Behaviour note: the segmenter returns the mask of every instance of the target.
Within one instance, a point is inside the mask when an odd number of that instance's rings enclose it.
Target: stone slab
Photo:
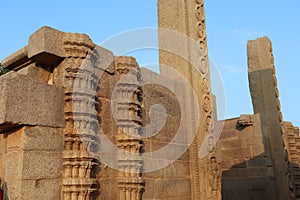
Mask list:
[[[0,92],[0,130],[6,129],[8,124],[13,126],[20,125],[36,125],[54,127],[63,127],[64,125],[63,106],[64,108],[63,90],[51,85],[46,84],[24,79],[14,78],[0,79],[0,80],[1,91]]]

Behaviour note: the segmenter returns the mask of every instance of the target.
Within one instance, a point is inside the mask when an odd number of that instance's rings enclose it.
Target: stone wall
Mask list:
[[[191,199],[191,183],[190,160],[186,138],[186,119],[187,113],[182,113],[182,108],[178,98],[184,99],[184,88],[182,84],[144,69],[142,74],[135,59],[131,57],[116,57],[110,52],[100,47],[95,47],[87,35],[64,33],[48,27],[43,27],[31,36],[28,45],[3,61],[3,66],[13,71],[1,77],[1,104],[0,125],[1,131],[0,176],[5,185],[7,198],[39,199],[39,195],[46,195],[42,199],[141,199],[141,194],[146,199],[165,199],[169,198],[178,199]],[[125,156],[115,152],[106,160],[103,136],[124,152]],[[157,160],[153,152],[158,151],[168,145],[180,150],[185,149],[178,157],[173,158],[173,152],[169,152]],[[167,84],[166,89],[155,83],[142,85],[150,77],[154,80],[164,79]],[[161,131],[155,124],[161,121],[162,111],[166,111],[166,119],[162,124]],[[152,170],[145,171],[148,164],[154,165]],[[168,87],[173,88],[179,96],[175,96]],[[165,162],[171,162],[168,167],[159,165]],[[181,136],[175,137],[178,131],[181,126]],[[112,161],[116,165],[111,165],[106,161]],[[45,188],[53,192],[48,194]],[[155,162],[151,163],[154,158]]]
[[[62,134],[64,123],[62,112],[63,112],[63,94],[62,90],[52,85],[46,84],[48,75],[41,76],[41,70],[35,70],[35,66],[31,64],[18,73],[12,72],[0,77],[1,92],[0,149],[0,175],[4,192],[4,198],[9,199],[59,199],[62,187],[62,159],[63,139]]]
[[[148,153],[150,158],[158,170],[147,172],[143,174],[143,178],[145,181],[145,191],[143,195],[143,199],[191,199],[190,160],[186,138],[182,136],[179,129],[186,129],[184,118],[185,113],[181,113],[182,111],[178,97],[170,89],[170,88],[174,89],[175,93],[183,95],[183,85],[167,78],[167,77],[155,73],[145,69],[143,70],[142,79],[149,79],[150,75],[153,83],[145,84],[143,88],[144,98],[145,133],[145,153]],[[163,150],[161,149],[171,145],[177,150],[186,149],[178,159],[174,159],[172,154],[175,154],[175,152],[162,153],[160,158],[156,153]],[[166,167],[162,167],[162,163],[170,161],[170,165]],[[160,82],[164,82],[165,86],[155,84]]]
[[[239,118],[225,121],[224,128],[217,147],[218,155],[221,161],[222,171],[222,198],[227,199],[296,199],[299,194],[298,176],[299,168],[298,156],[299,128],[293,127],[291,123],[283,122],[279,97],[279,92],[277,86],[277,80],[275,72],[274,59],[272,52],[272,45],[268,37],[264,37],[248,42],[248,53],[249,81],[254,113],[254,115],[243,115]]]
[[[210,145],[207,149],[209,149],[205,154],[204,158],[200,155],[202,144],[206,142],[208,138],[213,138],[213,140],[217,140],[214,134],[209,134],[214,132],[213,128],[214,118],[213,97],[211,91],[209,62],[206,29],[206,22],[204,8],[204,0],[158,0],[158,9],[159,61],[161,74],[177,81],[183,79],[189,84],[191,88],[187,89],[185,94],[186,102],[185,104],[186,118],[188,122],[187,132],[195,135],[195,139],[189,148],[190,164],[192,195],[192,199],[220,199],[220,188],[216,184],[212,185],[209,179],[210,164],[212,159],[217,158],[212,150],[214,145]],[[214,175],[214,179],[219,177]]]
[[[292,125],[292,123],[288,122],[284,122],[282,123],[283,131],[283,137],[289,160],[289,165],[290,169],[288,175],[290,178],[290,183],[289,187],[293,190],[294,194],[294,198],[298,199],[300,196],[300,167],[300,156],[299,158],[300,152],[300,139],[299,128]]]
[[[222,198],[231,200],[238,199],[276,199],[276,194],[275,177],[272,159],[270,153],[270,147],[263,135],[261,127],[260,117],[259,113],[254,115],[245,115],[235,119],[227,120],[225,122],[223,131],[217,146],[218,155],[220,158],[222,174]]]
[[[208,64],[204,66],[206,70],[203,75],[188,62],[183,62],[184,66],[175,66],[173,61],[168,64],[179,73],[168,76],[171,71],[166,70],[160,75],[140,67],[135,58],[123,56],[115,57],[112,52],[95,45],[87,35],[66,33],[44,26],[30,37],[28,45],[2,61],[4,67],[13,70],[0,78],[0,176],[4,193],[6,199],[64,199],[68,200],[103,199],[137,200],[144,199],[221,199],[222,188],[222,199],[295,199],[300,196],[299,155],[300,148],[299,129],[282,120],[271,42],[265,37],[248,43],[248,50],[250,90],[255,114],[224,121],[224,127],[216,147],[208,139],[216,139],[212,133],[216,127],[216,108],[212,108],[214,99],[210,91]],[[166,66],[173,56],[161,52],[161,58]],[[204,141],[207,141],[206,155],[202,158],[199,152]],[[193,2],[199,12],[203,9],[200,1]],[[199,38],[201,43],[206,49],[206,38]],[[190,15],[192,8],[186,6],[185,12]],[[188,26],[197,19],[198,14],[189,21]],[[166,1],[159,6],[165,7]],[[165,22],[161,25],[171,25]]]

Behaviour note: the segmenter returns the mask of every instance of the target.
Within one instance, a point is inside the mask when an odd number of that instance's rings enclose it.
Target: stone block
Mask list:
[[[245,140],[241,139],[231,139],[229,140],[221,140],[220,143],[220,148],[223,149],[241,148],[245,147]]]
[[[245,168],[233,168],[232,170],[232,168],[228,170],[222,172],[222,178],[232,177],[239,178],[237,177],[244,178],[245,178],[247,173],[247,169]]]
[[[152,163],[153,167],[156,164],[156,169],[160,169],[159,170],[143,173],[143,177],[147,178],[162,179],[171,179],[186,178],[190,176],[190,163],[188,162],[179,161],[175,161],[171,163],[168,166],[164,167],[160,166],[164,161],[163,159],[160,163],[160,161],[156,161],[156,162],[157,163]]]
[[[4,79],[0,79],[1,90],[0,103],[0,130],[7,125],[37,125],[53,127],[64,127],[64,118],[63,113],[64,101],[63,97],[64,95],[63,90],[58,88],[54,86],[25,79],[12,78]]]
[[[158,179],[163,177],[163,169],[159,169],[161,170],[151,171],[152,172],[143,173],[143,176],[146,180],[147,178],[152,179]]]
[[[21,195],[21,180],[7,180],[5,181],[6,185],[6,189],[8,200],[12,200],[23,199]]]
[[[35,81],[40,82],[47,83],[50,77],[50,72],[43,68],[38,66],[34,63],[28,66],[23,68],[16,72],[17,76],[23,76],[25,78]]]
[[[22,165],[23,159],[22,152],[19,150],[13,150],[15,151],[8,152],[6,156],[5,165],[5,180],[20,180],[22,177]]]
[[[259,38],[256,40],[249,41],[247,45],[248,51],[248,60],[249,72],[266,69],[271,69],[273,68],[274,60],[272,53],[272,45],[270,40],[266,37],[261,37],[263,38]]]
[[[249,160],[247,160],[248,166],[251,167],[271,167],[273,165],[272,160],[270,157],[265,157],[257,156],[259,157],[255,157]]]
[[[19,66],[28,61],[27,51],[27,47],[23,47],[23,48],[19,50],[3,60],[2,61],[1,63],[4,68],[11,69],[18,69]],[[8,72],[11,73],[13,72]]]
[[[226,158],[227,159],[236,159],[251,158],[251,148],[247,147],[245,148],[236,148],[228,150],[222,150],[221,152],[224,159]]]
[[[146,84],[143,88],[144,98],[144,103],[147,110],[153,106],[153,105],[158,104],[162,106],[165,110],[167,114],[177,116],[181,116],[181,111],[179,101],[173,92],[168,88],[163,86],[156,83],[148,83],[150,84]]]
[[[255,136],[247,138],[246,143],[247,146],[260,146],[264,145],[263,141],[263,137],[261,136]]]
[[[225,193],[227,193],[231,191],[234,192],[240,192],[242,190],[246,191],[250,189],[250,181],[248,179],[242,178],[243,179],[239,178],[225,177],[227,178],[222,179],[222,190],[227,192]]]
[[[117,59],[113,54],[112,52],[107,49],[104,48],[99,46],[97,46],[92,50],[98,54],[97,61],[97,67],[102,70],[109,73],[109,74],[113,74],[115,71],[115,60]],[[93,43],[90,39],[86,34],[86,40],[90,40],[89,43],[93,44]],[[102,78],[101,76],[100,79]]]
[[[39,127],[35,126],[37,127],[27,127],[24,129],[23,138],[23,150],[26,151],[56,151],[61,152],[63,148],[63,136],[62,131],[64,131],[60,128],[43,127]]]
[[[26,200],[41,199],[45,200],[49,200],[60,199],[61,189],[61,183],[62,183],[61,179],[36,179],[34,180],[22,180],[21,183],[21,199]]]
[[[155,191],[156,187],[154,184],[154,178],[152,177],[145,177],[143,178],[144,180],[145,186],[145,190],[143,194],[143,199],[153,199],[153,192]]]
[[[44,26],[38,30],[33,34],[30,37],[27,48],[28,54],[28,58],[35,60],[36,60],[40,63],[46,66],[53,66],[59,63],[65,55],[65,52],[63,48],[64,34],[64,33],[49,27]]]
[[[229,128],[230,130],[233,129],[235,130],[237,127],[237,126],[239,118],[235,118],[233,119],[229,119],[224,122],[224,129],[228,130]]]
[[[252,149],[252,157],[259,156],[270,156],[269,152],[266,151],[266,147],[262,145],[256,145],[251,147]]]
[[[152,146],[152,151],[154,155],[158,156],[158,153],[156,152],[160,152],[159,157],[160,155],[159,159],[173,160],[177,160],[180,157],[188,150],[188,146],[186,145],[179,144],[170,142],[170,143],[155,141],[153,141]]]
[[[238,138],[238,131],[235,129],[226,129],[224,128],[220,136],[220,139],[225,139],[223,140],[227,139],[231,139]]]
[[[251,177],[255,178],[256,177],[274,177],[274,171],[273,167],[254,167],[252,168],[248,168],[247,171],[246,175],[247,177]]]
[[[0,178],[3,178],[5,175],[5,167],[6,159],[6,155],[0,155]]]
[[[191,195],[191,186],[190,179],[172,179],[168,180],[160,179],[156,179],[153,184],[155,185],[154,189],[155,190],[151,191],[152,195],[152,199],[177,199],[175,198],[184,199],[190,199]]]
[[[49,152],[35,152],[29,151],[31,152],[25,152],[23,153],[22,174],[22,179],[24,180],[39,179],[52,179],[59,178],[61,177],[62,165],[62,157],[61,153]]]
[[[118,199],[118,193],[116,192],[118,187],[117,180],[115,179],[104,179],[100,181],[101,191],[100,195],[99,196],[101,200],[116,199]]]
[[[163,178],[169,179],[186,178],[190,176],[190,163],[188,162],[176,161],[172,163],[172,164],[165,168],[163,168]]]
[[[0,134],[0,156],[6,154],[7,150],[7,141],[6,136],[5,138],[3,134]]]
[[[272,177],[266,178],[268,177],[265,177],[261,178],[253,178],[249,180],[250,186],[251,186],[251,190],[261,190],[266,189],[271,190],[275,190],[275,183],[274,179],[276,179]]]
[[[10,151],[21,150],[23,143],[22,144],[22,139],[24,128],[20,128],[22,129],[18,129],[13,131],[9,134],[7,136],[5,139],[7,144],[7,149],[10,153]]]
[[[221,162],[221,166],[222,170],[225,170],[237,168],[246,168],[247,166],[247,164],[246,159],[227,159],[229,160],[225,159],[227,160],[222,160]]]
[[[181,144],[186,144],[187,142],[187,136],[185,133],[184,125],[179,123],[181,123],[181,119],[182,118],[169,115],[166,116],[165,122],[163,125],[162,119],[159,119],[159,114],[158,114],[152,118],[151,122],[145,125],[145,132],[147,137],[149,137],[153,136],[152,139],[155,140],[165,142],[175,142]]]

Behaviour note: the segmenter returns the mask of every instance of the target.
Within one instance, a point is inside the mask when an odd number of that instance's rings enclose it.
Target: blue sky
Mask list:
[[[300,53],[299,47],[300,41],[300,28],[299,24],[300,16],[300,0],[278,1],[265,0],[239,1],[230,0],[224,1],[214,1],[210,0],[205,3],[207,24],[209,54],[219,71],[223,79],[226,93],[226,118],[236,117],[241,114],[252,113],[252,106],[248,87],[246,45],[247,40],[267,35],[272,40],[273,46],[283,114],[286,121],[291,121],[296,125],[300,126],[300,107],[298,103],[300,98],[299,88],[300,66],[298,60]],[[157,18],[156,1],[152,0],[143,1],[139,0],[81,1],[25,1],[12,1],[2,1],[0,24],[1,28],[0,47],[0,60],[26,45],[29,37],[34,31],[45,25],[67,32],[87,33],[98,45],[112,36],[131,29],[157,26]],[[140,64],[157,63],[157,55],[155,51],[136,52],[135,54]]]

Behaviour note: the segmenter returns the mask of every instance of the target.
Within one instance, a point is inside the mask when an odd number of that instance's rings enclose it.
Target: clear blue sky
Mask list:
[[[236,117],[241,114],[252,113],[252,107],[248,88],[246,46],[247,40],[266,35],[272,39],[283,114],[286,121],[290,121],[299,126],[300,122],[299,89],[300,65],[298,60],[300,56],[300,28],[299,24],[300,18],[300,0],[278,1],[265,0],[239,1],[234,0],[218,1],[206,0],[206,11],[209,54],[217,66],[224,81],[226,92],[226,118]],[[157,20],[156,1],[152,0],[143,1],[139,0],[81,1],[30,1],[12,1],[2,1],[0,23],[1,27],[0,48],[0,61],[4,58],[27,44],[28,37],[36,30],[42,26],[47,25],[63,31],[85,33],[93,39],[95,43],[100,44],[108,38],[121,32],[136,28],[151,27],[157,27]],[[136,55],[141,65],[151,62],[157,63],[157,58],[153,52],[149,52],[148,56],[142,53]]]

